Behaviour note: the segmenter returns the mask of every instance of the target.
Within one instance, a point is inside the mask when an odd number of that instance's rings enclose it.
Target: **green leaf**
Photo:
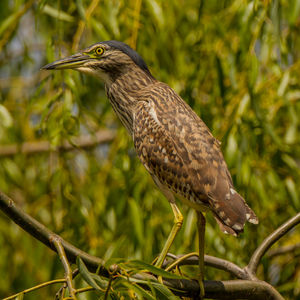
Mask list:
[[[0,104],[0,126],[9,127],[11,127],[13,123],[13,120],[11,115],[5,106],[4,106]]]
[[[14,299],[17,300],[23,300],[24,298],[24,293],[22,293],[18,294],[18,296]]]
[[[165,277],[163,278],[178,279],[186,279],[188,278],[179,275],[168,272],[162,269],[156,267],[150,264],[146,263],[142,261],[136,260],[135,260],[128,261],[130,262],[120,264],[120,266],[122,266],[126,269],[131,268],[129,269],[134,269],[145,270],[150,272],[155,275]]]
[[[180,300],[180,298],[172,293],[165,285],[158,283],[154,283],[153,286],[154,286],[156,290],[158,290],[161,294],[159,298],[159,299],[174,300]],[[163,296],[165,297],[162,297]]]
[[[141,216],[142,216],[142,212],[136,201],[134,199],[130,199],[129,202],[129,203],[131,218],[133,225],[133,229],[135,233],[140,245],[143,245],[144,239],[144,238],[143,231],[144,233],[143,226],[143,222]]]
[[[158,282],[154,282],[150,280],[146,281],[147,280],[141,280],[133,278],[130,278],[130,281],[139,284],[148,285],[151,290],[155,289],[154,290],[158,291],[159,295],[160,296],[156,298],[159,299],[164,299],[169,300],[167,299],[179,300],[180,298],[174,295],[170,289],[164,285]]]
[[[80,257],[77,257],[76,262],[77,265],[80,273],[85,281],[96,290],[99,291],[103,292],[103,289],[105,289],[109,283],[104,280],[101,279],[98,275],[90,273],[84,263]],[[97,283],[97,281],[101,286],[102,284],[101,288]],[[96,276],[98,278],[95,280]]]
[[[125,280],[120,283],[125,286],[130,289],[131,289],[142,297],[143,297],[142,299],[156,300],[155,299],[149,292],[148,292],[138,285],[136,284],[130,283],[129,281]]]
[[[43,11],[46,15],[47,14],[52,17],[62,21],[72,22],[75,21],[75,18],[72,16],[62,11],[52,7],[50,5],[46,4],[42,9],[42,13]]]

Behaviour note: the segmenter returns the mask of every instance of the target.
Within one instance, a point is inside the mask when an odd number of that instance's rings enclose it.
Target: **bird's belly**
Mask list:
[[[147,168],[146,168],[152,176],[152,177],[154,181],[158,186],[162,186],[166,189],[173,193],[181,202],[197,211],[205,212],[209,210],[209,203],[205,201],[205,197],[197,195],[196,195],[192,192],[186,191],[186,193],[185,193],[179,189],[175,189],[174,186],[168,184],[162,180],[161,180],[155,175]],[[181,183],[180,183],[176,186],[178,187]],[[202,197],[204,201],[201,200]]]
[[[198,199],[194,200],[196,199],[190,197],[188,198],[179,194],[176,194],[176,195],[180,200],[181,202],[190,207],[196,210],[197,211],[205,212],[209,210],[208,204],[206,204],[202,202]]]

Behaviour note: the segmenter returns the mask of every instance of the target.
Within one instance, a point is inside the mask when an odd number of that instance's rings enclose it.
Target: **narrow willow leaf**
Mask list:
[[[293,179],[289,177],[285,181],[287,189],[290,195],[294,205],[296,209],[299,209],[300,205],[299,196],[297,190],[296,185]]]
[[[132,260],[128,262],[123,264],[122,264],[126,269],[130,268],[134,269],[134,268],[142,270],[146,270],[156,275],[161,276],[165,278],[176,279],[186,279],[186,277],[180,276],[176,274],[170,273],[162,269],[156,267],[150,264],[148,264],[142,261],[136,260]]]
[[[165,285],[158,283],[154,283],[153,286],[154,286],[156,290],[157,290],[162,294],[159,297],[159,299],[174,300],[180,300],[180,298],[179,297],[174,295]]]
[[[143,297],[143,299],[155,300],[155,298],[148,292],[138,285],[137,284],[133,284],[126,280],[120,283],[125,286],[130,289],[131,289],[138,294]]]
[[[17,22],[18,19],[20,14],[19,15],[19,11],[18,11],[14,13],[9,16],[1,23],[0,28],[0,36],[11,26],[16,22]]]
[[[152,16],[156,21],[159,26],[159,27],[163,27],[165,19],[164,16],[163,11],[159,3],[155,0],[147,0],[146,2],[148,6]]]
[[[287,88],[290,78],[290,72],[285,72],[282,79],[277,92],[278,96],[281,97],[283,96]]]
[[[62,11],[52,7],[50,5],[46,4],[42,9],[42,12],[49,15],[50,16],[59,20],[64,21],[71,22],[75,21],[75,18],[72,16]]]
[[[96,275],[90,273],[84,263],[80,257],[77,257],[76,262],[77,265],[80,273],[85,281],[94,288],[98,291],[101,291],[107,287],[107,284],[103,284],[103,287],[100,287],[96,282],[93,275]],[[99,282],[104,282],[104,280],[102,281],[96,280]]]
[[[143,222],[141,216],[142,216],[142,212],[136,201],[134,199],[130,199],[129,202],[129,204],[133,229],[135,233],[140,245],[143,245],[144,238],[143,233]]]
[[[24,298],[24,293],[22,293],[18,294],[18,296],[14,299],[17,300],[23,300]]]
[[[10,113],[9,112],[6,107],[0,104],[0,125],[6,127],[8,127],[12,126],[13,122],[13,120]]]
[[[135,283],[144,285],[148,285],[151,290],[156,290],[159,295],[157,295],[157,299],[168,299],[179,300],[180,298],[174,295],[169,288],[162,284],[158,282],[154,282],[150,280],[149,281],[136,279],[134,278],[130,278],[131,282],[135,282]]]

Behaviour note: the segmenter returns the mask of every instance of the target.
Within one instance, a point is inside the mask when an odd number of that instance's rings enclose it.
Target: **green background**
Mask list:
[[[222,149],[237,190],[242,194],[260,219],[260,225],[247,224],[244,233],[238,238],[222,234],[211,214],[207,214],[206,253],[230,260],[242,266],[247,264],[252,253],[265,237],[285,221],[300,211],[299,169],[300,165],[299,126],[300,102],[300,0],[259,1],[225,0],[198,1],[144,0],[129,1],[95,0],[28,1],[22,0],[0,1],[0,145],[20,144],[26,141],[49,140],[53,148],[66,139],[71,141],[75,136],[95,133],[99,129],[109,128],[117,131],[112,142],[89,149],[28,155],[0,156],[0,189],[11,197],[27,212],[77,247],[102,258],[138,258],[150,263],[161,250],[173,223],[173,215],[168,202],[158,190],[136,156],[131,139],[114,114],[104,92],[104,85],[96,80],[73,71],[55,72],[39,71],[43,65],[99,41],[114,39],[128,43],[140,53],[157,79],[167,83],[188,102],[222,143]],[[56,255],[0,213],[0,299],[50,279],[63,278],[63,269]],[[299,251],[270,259],[264,258],[258,270],[259,278],[272,284],[288,299],[300,299],[300,272]],[[177,254],[197,251],[197,236],[194,211],[179,204],[185,218],[183,227],[171,248],[171,252]],[[41,290],[24,297],[30,299],[53,299],[58,286]],[[300,228],[296,228],[278,242],[282,246],[300,243]],[[227,273],[206,268],[206,278],[218,280],[231,278]],[[195,268],[185,269],[191,274],[197,272]]]

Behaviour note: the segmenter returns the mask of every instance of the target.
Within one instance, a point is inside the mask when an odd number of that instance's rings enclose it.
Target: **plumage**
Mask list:
[[[176,205],[174,195],[178,196],[183,202],[197,211],[197,224],[199,236],[199,277],[200,299],[204,297],[204,244],[205,220],[202,211],[211,211],[223,232],[236,235],[243,231],[244,226],[247,221],[257,224],[258,220],[255,214],[248,206],[243,198],[234,189],[232,180],[220,148],[220,142],[215,139],[205,124],[180,96],[166,84],[160,82],[153,77],[143,59],[132,49],[126,44],[116,41],[107,41],[95,44],[71,56],[46,65],[43,69],[72,69],[95,76],[104,82],[107,95],[114,110],[132,137],[137,154],[154,181],[169,201],[174,215],[174,224],[167,240],[160,254],[155,263],[156,267],[161,267],[172,243],[183,222],[183,217]]]
[[[235,235],[242,231],[246,221],[257,223],[257,218],[245,201],[234,189],[231,177],[220,149],[220,142],[214,138],[205,124],[183,100],[167,85],[157,81],[150,89],[145,89],[140,97],[134,113],[133,133],[134,144],[140,159],[151,175],[156,177],[160,182],[183,200],[188,205],[198,210],[211,210],[218,222],[222,231]],[[155,97],[150,96],[154,93]]]
[[[234,189],[232,180],[220,148],[220,142],[214,138],[206,125],[183,99],[171,88],[167,84],[160,82],[153,77],[141,56],[127,45],[118,41],[107,41],[95,44],[68,58],[59,60],[44,67],[46,69],[56,69],[71,68],[97,77],[104,81],[107,95],[114,110],[132,137],[136,151],[141,161],[159,187],[166,193],[176,195],[186,204],[199,211],[211,211],[223,232],[235,235],[243,231],[244,226],[247,221],[257,224],[258,220],[255,214],[248,206],[243,198]],[[99,47],[103,50],[98,58],[96,51]]]

